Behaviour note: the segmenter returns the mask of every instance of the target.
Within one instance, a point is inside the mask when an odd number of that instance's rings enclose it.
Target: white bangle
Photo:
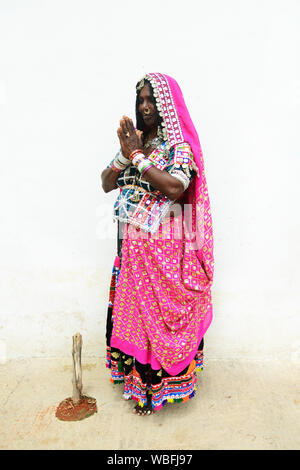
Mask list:
[[[182,172],[172,172],[170,174],[182,183],[184,187],[184,191],[188,188],[190,181],[188,177]]]
[[[127,165],[125,165],[119,162],[119,161],[116,157],[113,162],[114,166],[119,169],[122,170],[124,170],[125,169]]]
[[[128,165],[132,162],[128,159],[129,158],[124,157],[122,153],[120,151],[117,155],[118,160],[122,163]]]
[[[116,155],[114,159],[113,163],[115,167],[121,170],[123,170],[131,163],[129,159],[127,159],[122,155],[121,150],[116,154]]]

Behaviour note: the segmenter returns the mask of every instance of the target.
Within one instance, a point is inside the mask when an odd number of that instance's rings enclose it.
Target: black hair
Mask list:
[[[135,110],[136,112],[136,126],[138,130],[145,131],[145,124],[142,115],[139,111],[139,97],[141,90],[142,89],[138,90],[137,89],[136,100]],[[157,113],[158,113],[157,109],[156,105],[156,101],[154,97],[152,84],[151,84],[149,80],[145,79],[144,84],[149,86],[151,96],[153,100]],[[158,114],[158,126],[160,126],[163,120],[161,116]],[[140,82],[138,82],[137,86],[138,86]]]

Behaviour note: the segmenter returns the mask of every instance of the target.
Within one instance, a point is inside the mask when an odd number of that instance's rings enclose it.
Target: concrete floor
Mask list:
[[[204,371],[198,375],[198,389],[196,397],[184,404],[169,404],[154,416],[140,417],[132,414],[133,403],[121,399],[122,386],[112,385],[103,359],[88,358],[83,360],[83,375],[84,393],[97,399],[98,413],[80,422],[61,422],[55,418],[56,407],[65,398],[72,394],[71,374],[71,359],[37,359],[12,361],[0,366],[0,449],[175,449],[300,449],[299,390],[299,364],[220,362],[206,360]]]

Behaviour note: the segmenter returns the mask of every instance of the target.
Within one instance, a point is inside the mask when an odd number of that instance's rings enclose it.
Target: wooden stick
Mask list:
[[[80,333],[77,333],[72,337],[73,341],[73,347],[72,351],[73,363],[73,392],[72,401],[77,404],[82,398],[82,374],[81,359],[82,341],[82,337]]]

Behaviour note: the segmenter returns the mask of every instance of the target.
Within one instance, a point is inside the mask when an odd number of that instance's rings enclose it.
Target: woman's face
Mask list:
[[[158,125],[158,113],[157,111],[154,97],[151,94],[150,88],[147,83],[141,90],[139,96],[139,102],[138,109],[142,116],[145,124],[146,128],[152,128]]]

